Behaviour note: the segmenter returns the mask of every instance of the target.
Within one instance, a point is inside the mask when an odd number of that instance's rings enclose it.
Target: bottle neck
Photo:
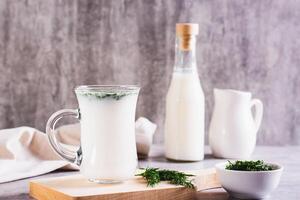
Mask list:
[[[187,35],[189,36],[177,36],[176,40],[175,59],[174,71],[179,72],[190,72],[197,71],[196,54],[196,37],[192,35]]]

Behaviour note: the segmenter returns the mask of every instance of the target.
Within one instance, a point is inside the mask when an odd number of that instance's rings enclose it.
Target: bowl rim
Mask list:
[[[278,164],[267,162],[265,163],[269,165],[275,166],[278,168],[276,169],[265,171],[249,171],[235,170],[231,170],[225,169],[225,167],[228,162],[227,161],[225,162],[217,163],[215,166],[216,169],[219,170],[226,172],[235,173],[253,173],[251,174],[256,173],[272,173],[281,172],[284,168],[283,166]]]

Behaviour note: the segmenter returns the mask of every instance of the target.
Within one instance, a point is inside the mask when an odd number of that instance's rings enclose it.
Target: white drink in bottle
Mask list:
[[[204,159],[204,126],[205,104],[204,96],[198,75],[197,68],[195,51],[196,43],[196,36],[198,33],[198,24],[183,23],[179,24],[176,24],[176,54],[173,74],[170,86],[167,94],[166,101],[165,135],[165,149],[166,157],[170,159],[182,161],[198,161]]]

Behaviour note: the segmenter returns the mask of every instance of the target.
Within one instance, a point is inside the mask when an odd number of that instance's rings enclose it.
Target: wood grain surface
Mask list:
[[[227,196],[226,192],[221,190],[212,190],[212,192],[207,189],[219,188],[220,184],[216,176],[214,169],[204,169],[206,170],[190,171],[186,173],[196,174],[195,183],[197,190],[185,188],[181,186],[177,186],[164,182],[161,183],[154,187],[147,187],[145,180],[140,177],[136,177],[130,180],[116,184],[100,184],[92,183],[80,175],[75,175],[36,180],[30,182],[30,195],[36,199],[43,200],[57,199],[64,200],[105,200],[134,199],[155,200],[159,199],[172,200],[188,200],[200,197],[208,197],[213,199],[215,193],[216,198]],[[200,192],[204,190],[208,190],[205,192]]]

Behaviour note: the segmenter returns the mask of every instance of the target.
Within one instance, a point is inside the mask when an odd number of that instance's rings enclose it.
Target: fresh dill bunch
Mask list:
[[[157,184],[161,181],[160,178],[159,171],[158,173],[159,168],[146,168],[144,172],[136,175],[137,176],[142,176],[145,180],[146,178],[147,184],[147,186],[151,186],[152,187]]]
[[[159,183],[161,181],[168,181],[172,184],[177,185],[181,185],[188,188],[195,188],[195,187],[192,182],[189,178],[195,175],[188,174],[181,172],[173,170],[161,170],[158,168],[146,168],[144,172],[136,175],[137,176],[141,176],[147,181],[147,185],[152,187]]]
[[[273,170],[272,166],[269,165],[265,163],[264,162],[263,160],[249,161],[245,161],[237,160],[239,161],[232,162],[228,161],[228,163],[225,168],[229,170],[249,171],[266,171]]]

